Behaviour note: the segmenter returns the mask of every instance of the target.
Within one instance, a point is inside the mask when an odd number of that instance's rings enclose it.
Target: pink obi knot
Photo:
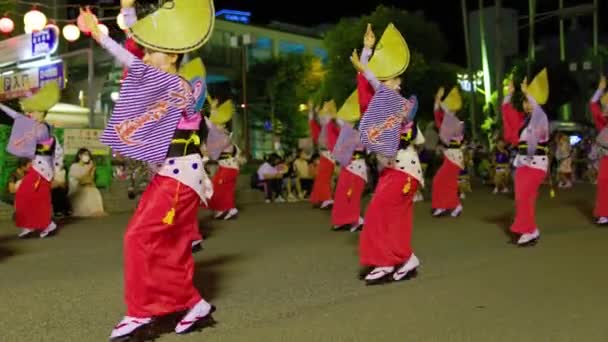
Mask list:
[[[198,130],[200,125],[201,119],[202,119],[200,114],[195,114],[197,115],[193,115],[190,117],[184,117],[183,115],[178,123],[177,128],[181,130]]]

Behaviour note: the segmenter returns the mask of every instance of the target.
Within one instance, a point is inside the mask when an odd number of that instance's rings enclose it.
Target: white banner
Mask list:
[[[26,70],[6,73],[0,76],[0,101],[28,96],[33,91],[41,87],[48,82],[57,82],[61,89],[63,88],[64,82],[64,75],[63,62],[60,61],[55,63]]]
[[[22,35],[0,41],[0,66],[13,63],[22,62],[51,55],[57,50],[59,43],[57,32],[53,28],[48,28],[41,31]]]
[[[65,129],[63,138],[65,155],[75,155],[80,148],[86,148],[96,155],[110,155],[110,148],[100,142],[98,138],[102,135],[102,130],[94,129]]]

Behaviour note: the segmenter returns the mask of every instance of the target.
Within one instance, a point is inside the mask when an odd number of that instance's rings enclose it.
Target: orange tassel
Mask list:
[[[411,178],[408,178],[408,180],[406,184],[404,186],[402,190],[402,193],[405,195],[409,193],[411,188]]]
[[[172,225],[174,223],[174,219],[176,211],[175,208],[171,208],[167,213],[163,219],[162,222],[168,225]]]

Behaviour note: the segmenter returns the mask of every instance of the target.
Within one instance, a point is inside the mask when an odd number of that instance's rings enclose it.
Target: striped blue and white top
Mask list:
[[[109,146],[116,152],[125,157],[152,163],[162,162],[165,158],[179,120],[183,116],[189,117],[196,114],[195,109],[195,102],[191,88],[187,82],[177,75],[164,72],[156,68],[144,64],[141,60],[130,55],[127,61],[118,59],[128,64],[129,72],[122,84],[118,100],[107,125],[100,139],[102,143]],[[116,46],[105,40],[102,44],[107,48],[111,45]],[[107,49],[118,58],[112,49]]]

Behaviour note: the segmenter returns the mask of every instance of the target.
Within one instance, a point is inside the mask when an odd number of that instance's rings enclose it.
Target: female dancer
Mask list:
[[[216,219],[222,218],[228,220],[234,217],[239,213],[235,203],[235,194],[241,160],[240,155],[240,151],[235,144],[230,143],[221,153],[218,161],[219,167],[212,179],[214,193],[208,204],[208,208],[214,211]],[[209,120],[218,128],[225,130],[224,126],[231,120],[234,110],[234,106],[231,99],[218,106],[218,100],[210,100],[211,108],[211,114]]]
[[[593,117],[596,128],[599,133],[596,140],[600,157],[601,158],[597,182],[596,202],[595,204],[594,215],[597,219],[597,224],[602,225],[608,225],[608,93],[606,92],[606,77],[602,76],[599,83],[598,88],[593,97],[590,104]]]
[[[363,146],[360,142],[360,135],[358,131],[354,126],[356,126],[361,114],[358,102],[358,96],[356,90],[346,101],[342,107],[338,112],[338,119],[345,121],[340,131],[339,137],[332,154],[342,167],[338,179],[334,195],[335,202],[332,211],[332,224],[334,230],[338,230],[347,225],[350,225],[350,232],[356,232],[363,224],[363,219],[360,215],[361,209],[361,197],[367,181],[367,168],[365,160],[365,151]]]
[[[57,139],[51,135],[51,127],[44,121],[47,111],[60,100],[60,89],[56,82],[51,82],[42,87],[35,95],[21,101],[21,106],[26,115],[19,113],[0,103],[0,110],[15,120],[7,149],[9,153],[19,157],[32,159],[32,166],[28,169],[15,194],[15,221],[17,226],[21,231],[18,236],[24,238],[37,231],[42,239],[46,237],[57,229],[57,225],[52,220],[51,183],[54,176],[54,170],[63,166],[63,151]]]
[[[122,12],[136,42],[147,50],[141,61],[99,30],[96,20],[88,9],[82,13],[87,27],[96,41],[129,69],[120,91],[120,98],[100,140],[122,156],[161,165],[144,192],[128,227],[124,239],[125,299],[127,306],[127,314],[112,331],[111,338],[116,339],[131,335],[139,328],[150,323],[153,317],[190,309],[175,328],[176,333],[187,333],[195,323],[211,315],[213,307],[200,296],[193,284],[194,262],[191,250],[193,231],[198,228],[198,209],[200,201],[210,197],[212,189],[204,170],[199,148],[201,138],[197,135],[202,119],[195,107],[200,93],[194,93],[189,83],[176,74],[182,54],[197,49],[205,43],[213,26],[214,11],[212,2],[199,0],[176,0],[166,4],[154,13],[130,26],[135,18],[132,0],[122,0]]]
[[[523,103],[523,109],[527,116],[525,119],[509,102],[512,97],[512,93],[508,95],[503,106],[503,121],[510,123],[503,126],[505,137],[516,137],[515,131],[519,131],[518,153],[513,164],[516,168],[515,177],[515,196],[516,214],[514,222],[511,227],[511,231],[520,236],[516,243],[520,246],[527,246],[534,245],[539,238],[540,234],[535,221],[535,204],[538,193],[538,189],[546,176],[549,165],[547,154],[548,150],[547,145],[549,138],[549,129],[548,118],[540,106],[545,103],[548,97],[548,82],[546,69],[543,69],[528,86],[526,79],[521,85],[521,89],[525,96]]]
[[[435,118],[436,126],[439,130],[439,137],[445,148],[444,155],[444,162],[435,175],[432,187],[432,200],[433,216],[438,217],[449,211],[452,217],[456,217],[460,215],[463,209],[458,193],[458,179],[460,171],[465,168],[462,148],[462,144],[464,129],[463,125],[456,116],[456,112],[460,110],[462,103],[458,88],[454,87],[443,102],[441,100],[444,94],[444,89],[442,86],[438,91],[435,98]]]
[[[311,129],[312,133],[319,131],[318,142],[321,152],[318,170],[313,184],[313,188],[310,197],[311,203],[315,206],[320,206],[321,210],[329,207],[333,204],[331,186],[335,165],[335,159],[331,154],[338,137],[340,129],[335,121],[336,109],[335,103],[332,99],[324,104],[319,113],[319,118],[320,124],[310,119]]]
[[[375,92],[361,121],[360,129],[362,141],[369,150],[378,153],[380,160],[384,160],[385,166],[381,172],[379,181],[365,216],[365,225],[360,238],[360,263],[365,266],[375,267],[364,277],[368,286],[390,280],[400,281],[415,270],[420,262],[411,249],[411,240],[413,217],[413,199],[419,185],[423,182],[422,173],[417,153],[412,146],[418,132],[412,120],[416,109],[416,98],[405,99],[399,94],[401,83],[400,75],[405,71],[409,62],[409,51],[403,37],[393,25],[389,24],[379,43],[383,48],[376,51],[368,66],[362,65],[355,51],[351,60],[357,70],[365,75]]]

